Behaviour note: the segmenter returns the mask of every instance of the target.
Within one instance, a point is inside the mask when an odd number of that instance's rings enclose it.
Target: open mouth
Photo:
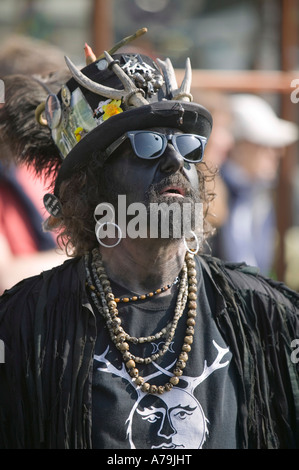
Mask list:
[[[167,186],[160,191],[160,195],[173,196],[183,197],[185,196],[185,192],[183,189],[183,188],[175,186]]]

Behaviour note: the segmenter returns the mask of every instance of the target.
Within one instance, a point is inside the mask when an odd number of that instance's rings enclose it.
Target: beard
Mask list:
[[[147,228],[147,237],[154,238],[173,240],[184,237],[188,238],[190,231],[201,233],[203,220],[202,217],[202,208],[200,191],[193,188],[188,180],[181,173],[177,173],[165,178],[158,183],[152,184],[146,192],[143,201],[130,200],[134,199],[134,195],[128,195],[126,200],[127,206],[127,210],[131,203],[136,202],[142,204],[145,209],[142,217],[139,217],[139,224]],[[126,190],[119,185],[116,190],[113,180],[113,175],[107,171],[103,180],[102,185],[105,202],[112,204],[115,208],[116,222],[117,224],[119,215],[117,212],[119,195],[126,194]],[[161,190],[169,186],[179,187],[184,192],[184,197],[180,197],[161,194]],[[133,215],[127,215],[127,223],[134,219]]]
[[[177,173],[163,179],[159,183],[151,185],[146,193],[144,203],[147,209],[148,220],[150,224],[157,224],[154,231],[158,238],[164,238],[175,239],[189,236],[191,231],[195,232],[200,230],[202,226],[202,208],[200,192],[194,189],[186,178],[181,173]],[[172,196],[170,192],[167,196],[161,193],[162,189],[173,186],[179,188],[184,192],[184,197]]]

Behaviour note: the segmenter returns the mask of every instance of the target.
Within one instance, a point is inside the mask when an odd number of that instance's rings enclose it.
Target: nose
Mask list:
[[[164,153],[160,158],[160,170],[165,173],[174,173],[181,169],[184,165],[184,160],[182,156],[176,151],[172,145],[173,144],[168,144],[166,149]]]

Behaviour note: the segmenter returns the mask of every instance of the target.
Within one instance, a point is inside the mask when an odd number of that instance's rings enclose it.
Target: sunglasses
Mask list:
[[[168,142],[171,142],[176,151],[181,155],[186,162],[193,163],[197,163],[202,161],[207,140],[205,137],[193,134],[175,134],[167,135],[152,131],[131,131],[124,134],[106,149],[105,154],[107,159],[126,139],[129,139],[136,156],[142,159],[157,159],[165,152]]]

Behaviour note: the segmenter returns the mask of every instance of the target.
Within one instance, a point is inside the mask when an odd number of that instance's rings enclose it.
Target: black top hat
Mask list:
[[[180,89],[177,85],[174,70],[169,59],[162,61],[157,58],[157,63],[149,57],[141,54],[129,53],[110,55],[105,52],[105,58],[97,60],[80,70],[66,57],[66,61],[73,77],[63,86],[57,95],[49,94],[45,104],[45,112],[47,124],[51,129],[52,137],[63,159],[55,184],[56,195],[62,181],[87,164],[90,156],[96,150],[104,151],[111,143],[127,131],[157,127],[168,127],[180,129],[185,132],[195,133],[208,138],[212,128],[212,117],[204,107],[192,102],[190,91],[191,83],[191,65],[187,58],[185,76]]]

